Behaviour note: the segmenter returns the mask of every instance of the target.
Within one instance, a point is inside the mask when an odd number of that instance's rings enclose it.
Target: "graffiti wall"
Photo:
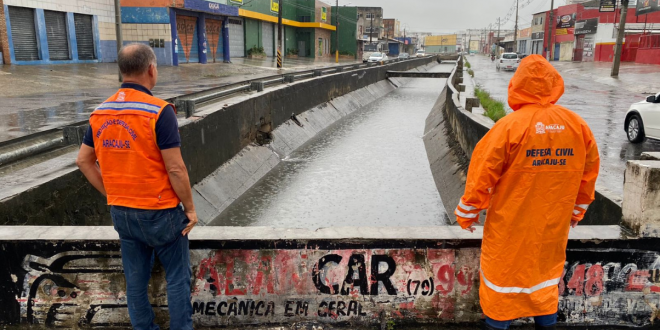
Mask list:
[[[306,321],[325,323],[371,324],[389,320],[420,323],[475,322],[482,317],[478,302],[478,241],[462,241],[444,248],[428,242],[407,247],[403,244],[346,246],[323,244],[293,245],[286,248],[252,246],[248,249],[218,247],[219,243],[195,243],[192,252],[194,281],[192,292],[195,323],[200,326],[283,323]],[[4,290],[0,297],[0,324],[35,323],[67,328],[94,326],[128,325],[124,279],[117,245],[105,243],[51,244],[3,243],[0,252],[0,287]],[[660,305],[660,254],[655,249],[647,250],[641,246],[659,246],[657,242],[636,246],[615,242],[595,244],[571,242],[564,275],[560,285],[560,320],[571,325],[602,325],[643,326],[651,324]],[[167,305],[164,274],[156,259],[149,295],[160,320],[166,318]]]

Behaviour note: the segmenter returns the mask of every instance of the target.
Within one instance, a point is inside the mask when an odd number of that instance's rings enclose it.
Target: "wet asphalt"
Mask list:
[[[26,66],[10,65],[0,66],[0,133],[0,142],[86,120],[92,111],[119,88],[117,64],[113,63],[101,63],[97,64],[33,65]],[[159,82],[153,91],[155,96],[166,99],[242,81],[289,72],[336,65],[333,59],[285,59],[285,69],[278,70],[272,58],[259,60],[236,58],[231,63],[187,64],[176,67],[166,66],[159,66]],[[356,63],[354,61],[342,59],[338,65]]]
[[[209,225],[232,226],[264,226],[314,229],[328,227],[414,227],[447,225],[445,211],[433,179],[422,138],[426,119],[446,82],[445,79],[412,79],[407,84],[334,124],[292,154],[235,202]],[[435,66],[432,71],[450,71],[452,66]]]
[[[628,142],[624,128],[625,115],[631,104],[644,100],[648,95],[660,92],[660,66],[629,63],[623,63],[618,79],[610,77],[611,63],[594,62],[588,63],[574,62],[552,62],[565,80],[565,94],[557,103],[575,112],[586,120],[595,135],[601,156],[601,169],[597,184],[600,189],[604,188],[620,199],[623,194],[623,178],[627,160],[639,159],[642,152],[660,151],[660,142],[648,140],[641,144],[633,144]],[[467,56],[475,73],[475,83],[487,89],[493,97],[505,101],[508,97],[508,84],[514,73],[507,71],[496,72],[495,65],[488,57],[481,55]]]

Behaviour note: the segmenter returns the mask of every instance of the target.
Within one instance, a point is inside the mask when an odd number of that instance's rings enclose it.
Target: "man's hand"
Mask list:
[[[576,228],[579,222],[574,220],[572,220],[571,223],[571,228]]]
[[[473,233],[476,229],[477,228],[473,226],[476,224],[482,224],[478,221],[477,221],[473,223],[468,227],[464,229]]]
[[[183,231],[182,234],[184,236],[188,235],[198,222],[198,220],[197,215],[195,210],[187,210],[186,209],[185,214],[189,221],[189,223]]]

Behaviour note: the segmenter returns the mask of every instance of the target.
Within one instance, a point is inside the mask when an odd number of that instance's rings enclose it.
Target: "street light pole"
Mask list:
[[[282,19],[283,5],[283,1],[279,0],[278,3],[278,37],[277,58],[277,68],[283,68],[283,59],[282,52],[283,48],[282,43],[283,38]]]
[[[619,73],[622,51],[622,47],[623,39],[625,35],[625,28],[629,3],[629,0],[622,0],[621,3],[622,6],[620,23],[619,25],[619,29],[617,37],[615,53],[611,74],[612,77],[618,77]]]
[[[123,46],[122,24],[121,13],[121,9],[120,0],[115,0],[115,12],[116,28],[117,50],[118,55],[120,53],[119,52]],[[120,71],[118,71],[118,81],[123,83],[123,79]]]
[[[335,18],[336,24],[336,63],[340,62],[339,61],[339,5],[338,7],[339,0],[337,0],[336,3],[336,20]]]

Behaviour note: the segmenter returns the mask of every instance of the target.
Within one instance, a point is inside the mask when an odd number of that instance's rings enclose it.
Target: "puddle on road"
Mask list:
[[[210,224],[218,226],[265,226],[314,229],[326,227],[347,227],[351,226],[378,227],[411,227],[447,225],[446,215],[431,173],[422,137],[426,118],[434,104],[444,83],[445,79],[418,79],[410,82],[406,87],[393,92],[351,115],[327,129],[291,155],[229,207],[224,213]]]

